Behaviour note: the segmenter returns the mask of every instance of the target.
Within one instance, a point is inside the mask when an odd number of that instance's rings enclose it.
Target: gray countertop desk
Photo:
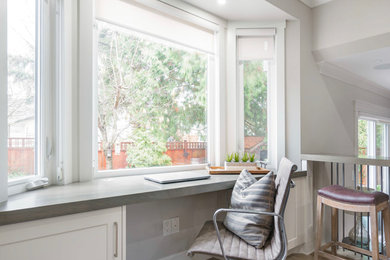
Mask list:
[[[230,189],[233,187],[238,175],[212,175],[209,179],[168,184],[158,184],[143,179],[143,176],[133,176],[98,179],[89,182],[75,183],[63,186],[52,186],[39,190],[27,192],[9,197],[7,202],[0,203],[0,226],[10,224],[78,213],[120,206],[137,203],[194,195],[204,193]],[[293,178],[306,176],[306,172],[295,172]],[[261,177],[261,174],[255,177]]]

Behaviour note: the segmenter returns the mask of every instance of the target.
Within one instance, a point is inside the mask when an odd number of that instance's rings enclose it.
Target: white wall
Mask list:
[[[313,8],[313,49],[317,50],[334,46],[390,32],[390,17],[389,13],[390,7],[390,1],[386,0],[336,0],[329,3]]]
[[[300,123],[301,119],[300,111],[301,107],[300,102],[300,87],[301,83],[300,74],[301,69],[299,65],[300,63],[300,38],[295,36],[300,34],[300,21],[287,21],[286,26],[285,35],[286,69],[285,71],[286,75],[285,98],[286,102],[285,106],[286,112],[285,111],[286,129],[285,133],[286,135],[286,145],[285,149],[287,157],[300,167],[301,139],[301,127]]]
[[[192,196],[184,197],[175,199],[128,205],[126,214],[127,222],[127,260],[154,260],[166,257],[188,250],[205,221],[211,220],[216,209],[227,206],[227,201],[230,200],[230,192],[226,191],[221,191]],[[180,232],[167,236],[163,236],[162,226],[163,220],[172,218],[179,217],[180,221]]]
[[[316,68],[315,74],[310,76],[312,85],[303,85],[301,90],[302,96],[302,153],[316,153],[346,155],[355,156],[355,144],[356,140],[355,129],[354,100],[359,100],[385,107],[390,107],[390,99],[352,85],[319,74],[317,66],[311,65]],[[343,0],[341,1],[333,1],[329,3],[312,9],[313,33],[313,41],[312,50],[328,48],[335,51],[334,55],[340,56],[347,55],[351,50],[357,44],[361,51],[376,47],[364,40],[390,32],[390,17],[387,12],[390,8],[390,1],[382,0],[367,1],[363,0]],[[340,43],[344,46],[339,48]]]
[[[339,38],[338,34],[350,29],[343,23],[342,13],[348,13],[345,17],[351,17],[350,10],[358,1],[360,6],[364,1],[335,0],[339,6],[341,2],[350,7],[342,10],[333,10],[326,14],[328,19],[319,25],[319,18],[315,17],[320,8],[332,8],[327,5],[312,10],[297,0],[286,1],[280,0],[267,0],[297,18],[299,20],[287,22],[286,39],[286,112],[287,154],[294,152],[289,145],[294,145],[293,137],[300,126],[300,137],[301,153],[308,153],[354,155],[355,128],[354,100],[359,100],[386,107],[390,107],[390,100],[384,97],[329,77],[321,75],[313,55],[312,50],[316,48],[323,48],[358,39],[350,32],[346,32],[346,38]],[[309,253],[313,250],[313,223],[309,219],[314,216],[309,209],[305,223],[306,238],[304,246],[293,251]],[[385,32],[381,25],[382,31],[371,31],[365,26],[359,37],[368,37],[371,33],[376,34]],[[309,165],[308,179],[313,180],[314,176],[321,173],[312,170],[313,165]],[[341,21],[334,21],[333,12],[341,16]],[[300,122],[294,112],[300,105]],[[315,197],[316,186],[311,186],[311,196]],[[313,208],[312,200],[304,209]],[[379,11],[378,16],[382,15],[384,11]],[[389,20],[384,20],[384,23],[390,24]],[[375,1],[384,5],[384,1]],[[364,3],[372,4],[371,0]],[[317,42],[314,48],[313,41]],[[371,7],[366,10],[373,10]]]
[[[315,115],[309,115],[303,121],[306,135],[304,139],[305,143],[304,149],[304,153],[325,154],[331,154],[353,156],[355,155],[355,114],[354,100],[363,101],[376,105],[390,108],[390,99],[378,95],[374,93],[326,76],[320,76],[317,89],[318,93],[309,92],[310,96],[306,95],[306,107],[310,107],[312,111],[316,111]]]
[[[349,0],[337,1],[313,9],[313,11],[298,1],[267,0],[299,19],[299,29],[296,22],[288,22],[286,41],[286,70],[287,74],[286,85],[287,123],[286,128],[288,133],[291,132],[287,139],[287,147],[294,144],[292,140],[293,132],[290,127],[297,128],[292,119],[295,115],[293,102],[300,102],[300,109],[301,153],[308,153],[354,155],[354,141],[355,137],[354,122],[354,107],[353,100],[359,100],[383,106],[390,107],[390,100],[373,93],[328,77],[322,76],[312,54],[313,46],[312,40],[324,31],[321,27],[312,27],[314,21],[321,8],[332,8],[327,6],[337,2],[349,2]],[[300,98],[294,97],[299,90],[293,88],[297,81],[300,85]],[[293,38],[300,34],[300,51],[295,46],[299,43]],[[321,40],[322,46],[328,46],[330,41]],[[300,69],[300,80],[296,78],[298,65]],[[330,13],[326,13],[328,22],[333,19]],[[338,13],[349,12],[345,8],[336,12]],[[322,25],[328,29],[324,34],[331,33],[332,29]],[[333,26],[336,35],[341,29]],[[328,36],[336,41],[337,37],[333,36]],[[342,20],[337,22],[342,24]]]

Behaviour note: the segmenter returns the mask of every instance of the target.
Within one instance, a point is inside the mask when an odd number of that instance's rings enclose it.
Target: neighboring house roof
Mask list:
[[[264,138],[265,137],[253,136],[245,136],[245,150],[251,150],[255,147],[256,147],[263,142]]]

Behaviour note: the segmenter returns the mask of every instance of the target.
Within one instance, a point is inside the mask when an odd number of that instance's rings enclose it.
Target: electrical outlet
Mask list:
[[[166,236],[171,234],[172,232],[172,223],[171,219],[167,219],[169,220],[163,220],[163,236]]]
[[[168,220],[163,220],[163,236],[166,236],[174,233],[178,233],[179,231],[179,217],[174,217],[176,218],[166,219]]]
[[[179,217],[174,217],[176,218],[172,218],[171,221],[172,234],[174,233],[178,233],[179,231]]]

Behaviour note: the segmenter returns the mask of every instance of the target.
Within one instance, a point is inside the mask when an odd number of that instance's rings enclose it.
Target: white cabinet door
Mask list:
[[[71,215],[28,222],[0,227],[0,259],[3,260],[125,260],[124,245],[125,241],[124,222],[125,209],[119,207],[109,209]]]

